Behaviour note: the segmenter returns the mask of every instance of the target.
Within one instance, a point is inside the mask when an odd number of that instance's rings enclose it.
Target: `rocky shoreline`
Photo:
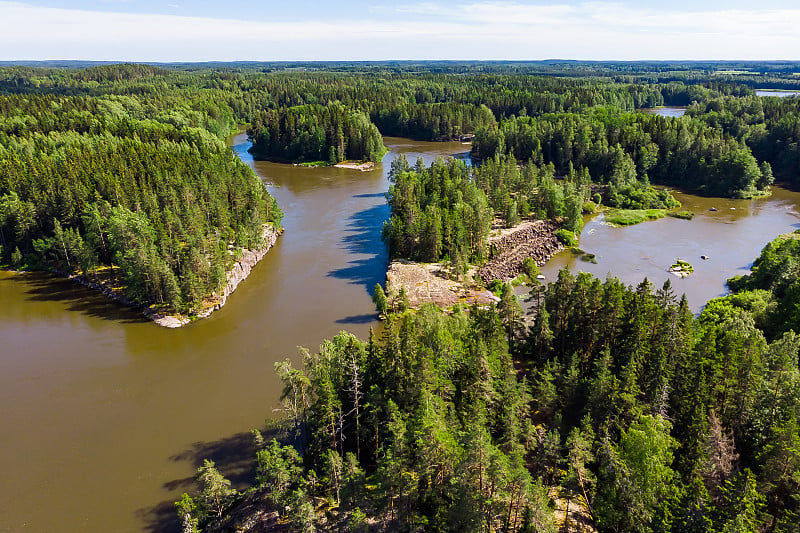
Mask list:
[[[538,266],[542,266],[556,253],[564,248],[555,235],[558,225],[548,220],[523,221],[514,227],[493,232],[488,241],[492,251],[492,258],[479,268],[472,267],[463,279],[458,279],[450,268],[440,263],[420,263],[404,260],[397,260],[390,263],[387,273],[386,291],[390,298],[396,297],[401,288],[405,289],[411,308],[417,308],[424,303],[433,303],[445,309],[458,304],[488,305],[499,300],[494,294],[471,281],[478,278],[485,285],[496,279],[503,281],[511,280],[522,274],[522,264],[526,258],[533,258]]]
[[[244,249],[240,258],[227,273],[226,283],[219,295],[212,294],[212,298],[216,300],[212,305],[203,308],[196,316],[199,318],[205,318],[217,310],[224,306],[229,295],[232,294],[241,282],[248,277],[254,266],[261,260],[277,241],[278,236],[284,231],[281,229],[276,229],[271,225],[266,225],[263,233],[264,247],[254,250]]]
[[[401,288],[405,289],[411,308],[418,308],[425,303],[433,303],[442,308],[449,308],[457,304],[471,305],[475,302],[479,305],[488,305],[499,300],[490,291],[454,278],[448,268],[440,263],[419,263],[402,260],[397,260],[390,263],[387,273],[386,289],[391,298],[396,297]],[[467,279],[472,278],[468,274]]]
[[[544,220],[524,222],[512,228],[503,231],[489,239],[489,243],[492,250],[492,258],[478,270],[478,275],[485,284],[497,279],[507,281],[513,279],[522,273],[522,263],[528,257],[532,258],[538,266],[544,265],[553,255],[564,248],[555,235],[558,225],[550,221]]]
[[[154,310],[137,301],[128,299],[123,292],[88,278],[82,275],[58,272],[71,280],[84,286],[100,292],[110,299],[123,305],[142,309],[143,315],[162,327],[177,328],[189,323],[195,318],[206,318],[226,304],[229,295],[233,293],[240,283],[246,279],[254,267],[276,243],[278,237],[284,231],[269,224],[264,227],[264,245],[260,248],[251,250],[247,249],[242,250],[241,256],[227,272],[225,287],[218,293],[212,293],[211,298],[203,303],[202,310],[195,315],[167,315]]]
[[[358,161],[344,161],[333,165],[334,167],[339,168],[351,169],[355,170],[366,171],[372,171],[375,167],[375,163],[371,161],[364,162]]]

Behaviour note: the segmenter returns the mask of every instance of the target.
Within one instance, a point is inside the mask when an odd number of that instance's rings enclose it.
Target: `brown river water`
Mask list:
[[[708,300],[727,293],[725,282],[728,278],[749,272],[749,268],[765,244],[777,236],[800,228],[800,193],[773,186],[772,196],[763,199],[741,200],[706,198],[680,193],[673,194],[682,204],[682,209],[696,213],[692,221],[668,217],[627,227],[611,227],[606,224],[604,216],[587,217],[580,241],[580,248],[588,254],[594,254],[596,263],[589,262],[569,251],[562,251],[551,259],[541,270],[549,280],[555,279],[559,269],[568,266],[570,270],[588,272],[604,280],[610,274],[631,285],[639,284],[645,277],[658,289],[669,278],[676,295],[686,294],[690,307],[697,313]],[[677,258],[690,262],[695,272],[685,278],[679,278],[667,271]]]
[[[207,456],[236,481],[245,481],[251,429],[261,426],[279,404],[280,385],[272,364],[289,356],[299,364],[297,345],[314,348],[344,328],[366,338],[371,326],[378,326],[370,293],[375,283],[384,281],[387,256],[379,234],[389,211],[384,198],[390,161],[401,152],[413,163],[419,155],[429,164],[438,155],[463,154],[470,148],[459,143],[425,143],[386,138],[389,149],[382,166],[371,172],[332,168],[308,168],[251,161],[243,134],[233,139],[233,149],[256,168],[285,212],[283,236],[220,310],[208,318],[176,330],[164,329],[80,286],[48,275],[0,273],[0,505],[0,531],[162,531],[176,528],[173,503],[183,491],[194,490],[192,474]]]
[[[182,491],[193,490],[192,475],[204,458],[212,458],[237,484],[248,480],[250,429],[260,426],[278,405],[280,385],[273,371],[273,363],[288,357],[299,363],[297,346],[314,347],[344,328],[364,337],[377,324],[370,294],[375,282],[383,281],[387,257],[379,235],[388,212],[383,195],[390,161],[401,152],[412,162],[421,155],[428,164],[437,155],[463,154],[470,148],[459,143],[426,143],[386,137],[388,152],[381,167],[371,172],[329,168],[308,168],[251,161],[243,135],[234,138],[232,147],[262,175],[285,212],[285,234],[228,301],[227,305],[209,318],[177,330],[163,329],[92,291],[46,275],[0,273],[0,455],[0,531],[161,531],[177,529],[173,504]],[[693,262],[696,273],[688,279],[671,278],[677,292],[686,291],[695,310],[708,298],[722,293],[724,279],[746,268],[769,239],[798,227],[799,194],[777,189],[772,198],[750,202],[679,196],[685,207],[699,213],[692,222],[669,218],[628,228],[609,228],[596,219],[587,223],[581,247],[597,255],[597,266],[562,253],[543,269],[549,278],[564,264],[604,276],[609,271],[631,284],[646,276],[659,285],[675,255]],[[712,257],[703,263],[700,253]]]

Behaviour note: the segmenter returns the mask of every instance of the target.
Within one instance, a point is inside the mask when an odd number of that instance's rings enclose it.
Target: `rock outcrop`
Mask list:
[[[528,257],[533,258],[537,265],[541,266],[549,260],[554,254],[563,249],[562,245],[555,235],[558,226],[551,221],[540,220],[524,222],[489,239],[489,244],[492,251],[492,258],[478,270],[478,275],[485,284],[497,279],[505,281],[515,278],[522,273],[522,263]]]
[[[411,307],[415,309],[425,303],[433,303],[442,308],[448,308],[460,303],[468,305],[475,303],[479,305],[487,305],[500,300],[487,290],[472,287],[451,278],[443,265],[438,263],[423,264],[406,261],[395,261],[388,265],[386,291],[391,295],[397,295],[402,287],[407,293]]]
[[[278,237],[282,232],[282,230],[276,230],[272,225],[266,225],[263,236],[264,244],[261,248],[254,250],[243,249],[241,256],[227,273],[226,283],[221,292],[212,294],[211,305],[205,306],[196,316],[202,318],[208,317],[210,314],[224,306],[229,295],[232,294],[241,282],[248,277],[253,268],[266,254],[276,242]]]
[[[250,273],[255,265],[263,258],[276,242],[279,235],[283,232],[282,228],[275,228],[272,224],[264,225],[263,246],[254,250],[243,249],[240,257],[227,273],[226,284],[219,293],[212,293],[211,297],[203,302],[202,310],[193,317],[199,318],[207,317],[220,308],[226,303],[227,298]],[[189,323],[192,317],[181,315],[167,315],[154,310],[136,301],[128,299],[122,291],[110,287],[81,275],[57,272],[82,285],[100,292],[109,298],[123,305],[141,308],[144,315],[158,325],[169,328],[177,328]]]

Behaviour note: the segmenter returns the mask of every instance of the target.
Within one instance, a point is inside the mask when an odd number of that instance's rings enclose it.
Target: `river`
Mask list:
[[[756,96],[765,97],[763,96],[786,97],[791,97],[795,96],[800,95],[800,91],[791,90],[775,89],[755,89]]]
[[[212,458],[237,484],[248,480],[250,429],[261,425],[277,406],[280,386],[273,372],[273,363],[288,357],[299,363],[297,345],[314,348],[343,328],[365,337],[376,322],[370,291],[376,282],[383,281],[387,257],[379,235],[388,212],[384,197],[390,160],[403,153],[413,162],[419,156],[429,163],[438,155],[464,154],[468,147],[458,143],[426,143],[386,137],[389,152],[375,171],[299,167],[251,161],[243,134],[233,138],[232,148],[255,168],[285,211],[285,234],[230,298],[226,306],[208,318],[177,330],[159,328],[131,310],[117,306],[93,291],[47,275],[0,273],[0,470],[0,529],[7,531],[164,531],[177,527],[172,503],[184,491],[194,489],[192,474],[204,458]],[[598,255],[598,265],[576,261],[562,253],[543,269],[551,279],[561,263],[604,275],[610,271],[628,283],[636,283],[645,275],[658,284],[675,254],[693,262],[697,273],[686,280],[672,279],[677,291],[688,291],[693,308],[721,292],[724,278],[747,267],[766,241],[797,226],[800,194],[777,189],[772,198],[748,202],[679,196],[685,207],[699,213],[693,221],[666,219],[628,228],[608,228],[595,219],[587,224],[580,246]],[[702,253],[712,257],[706,263],[695,257]]]
[[[773,187],[771,197],[749,200],[707,198],[681,193],[673,194],[682,204],[682,209],[696,213],[692,221],[668,217],[627,227],[611,227],[605,223],[605,216],[587,217],[580,241],[580,249],[589,254],[595,254],[595,263],[589,262],[569,251],[564,251],[554,256],[542,270],[547,278],[554,279],[559,269],[567,266],[573,271],[585,271],[604,279],[611,274],[628,284],[637,284],[645,277],[658,288],[669,278],[676,294],[686,293],[690,307],[697,313],[709,299],[726,294],[725,280],[736,275],[748,273],[750,266],[765,244],[779,234],[797,230],[800,226],[800,194],[778,187]],[[678,257],[693,264],[694,273],[682,279],[668,273],[667,269]]]
[[[244,481],[250,429],[259,427],[277,405],[280,388],[272,364],[287,357],[299,362],[297,346],[315,347],[344,328],[365,338],[376,323],[371,291],[375,283],[384,280],[387,256],[379,235],[388,211],[385,201],[389,163],[398,154],[405,153],[411,162],[421,156],[429,164],[437,155],[462,154],[469,148],[459,143],[423,143],[387,138],[388,153],[376,171],[297,167],[251,161],[243,134],[233,139],[234,150],[257,169],[285,212],[284,235],[221,309],[210,317],[174,331],[158,327],[131,310],[114,305],[99,294],[64,280],[41,274],[16,275],[0,272],[0,451],[0,531],[159,531],[176,524],[173,503],[182,491],[193,490],[192,475],[204,457],[212,458],[235,480]]]

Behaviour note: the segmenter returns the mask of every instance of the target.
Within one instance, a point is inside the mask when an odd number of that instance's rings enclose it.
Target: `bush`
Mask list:
[[[522,271],[532,280],[536,278],[541,273],[540,269],[533,258],[529,257],[523,261],[522,266]]]
[[[566,246],[573,246],[577,244],[577,240],[574,233],[562,228],[555,231],[555,236],[560,242]]]

